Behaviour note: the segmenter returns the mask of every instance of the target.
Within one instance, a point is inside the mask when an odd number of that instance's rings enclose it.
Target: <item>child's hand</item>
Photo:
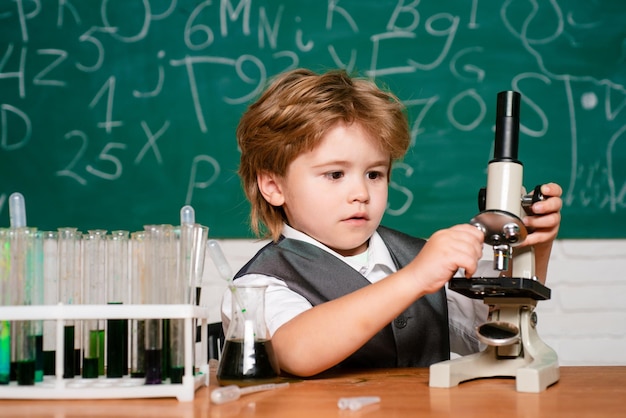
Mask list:
[[[522,246],[547,244],[551,245],[558,233],[561,219],[560,211],[562,207],[562,189],[558,184],[552,183],[541,185],[541,191],[546,199],[533,204],[531,208],[533,214],[524,217],[523,221],[526,226],[533,231],[527,237],[525,241],[521,244]]]
[[[476,270],[478,261],[482,256],[484,234],[477,227],[467,224],[462,224],[435,232],[427,242],[418,255],[408,267],[412,270],[414,277],[420,281],[426,293],[432,293],[442,288],[460,268],[464,269],[467,277],[471,277]]]

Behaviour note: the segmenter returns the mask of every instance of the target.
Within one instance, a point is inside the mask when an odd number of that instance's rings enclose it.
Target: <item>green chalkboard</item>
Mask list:
[[[0,226],[8,225],[8,196],[17,190],[26,196],[28,223],[45,230],[70,225],[86,231],[93,228],[137,230],[150,223],[179,223],[179,208],[188,203],[195,208],[197,221],[209,226],[212,237],[249,238],[248,209],[236,174],[239,156],[234,135],[238,118],[274,74],[300,66],[319,71],[340,67],[370,78],[394,91],[407,105],[413,136],[411,151],[394,169],[385,224],[424,237],[436,229],[468,221],[477,211],[476,194],[486,181],[486,166],[492,155],[496,94],[505,89],[522,93],[520,155],[525,167],[524,184],[529,189],[541,182],[557,181],[565,188],[561,238],[626,238],[626,1],[425,0],[307,0],[289,1],[225,0],[0,0]]]

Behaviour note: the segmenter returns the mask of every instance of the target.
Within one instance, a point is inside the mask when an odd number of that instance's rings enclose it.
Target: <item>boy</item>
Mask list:
[[[460,270],[469,278],[476,273],[482,252],[484,234],[470,224],[458,225],[436,232],[426,241],[379,226],[387,204],[389,176],[392,162],[405,154],[410,142],[408,125],[403,106],[393,94],[381,91],[373,82],[348,77],[344,71],[332,71],[320,76],[303,68],[280,75],[242,117],[237,132],[241,156],[239,172],[247,197],[251,203],[251,225],[256,234],[273,238],[236,276],[236,284],[268,284],[266,295],[266,320],[281,370],[297,376],[311,376],[333,367],[424,367],[449,358],[450,351],[461,354],[479,351],[473,327],[487,320],[488,309],[484,303],[445,290],[446,282]],[[542,186],[542,192],[551,198],[533,205],[534,214],[523,221],[535,231],[526,238],[525,245],[535,245],[537,276],[545,280],[552,242],[556,238],[560,221],[561,188],[553,183]],[[231,307],[230,293],[226,292],[222,306],[223,326],[227,329]]]

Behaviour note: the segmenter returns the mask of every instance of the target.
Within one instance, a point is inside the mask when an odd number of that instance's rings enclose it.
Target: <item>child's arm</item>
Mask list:
[[[382,280],[338,299],[316,306],[297,316],[279,328],[272,337],[272,343],[282,370],[300,376],[314,375],[338,364],[358,349],[420,297],[438,291],[461,267],[468,278],[472,276],[482,255],[483,233],[473,226],[466,224],[435,232],[416,258],[404,268]],[[534,232],[528,236],[524,245],[535,245],[536,274],[544,280],[552,245],[559,229],[562,189],[556,184],[551,183],[542,186],[542,193],[551,198],[533,205],[535,215],[524,218],[526,225],[533,228]]]
[[[459,268],[463,268],[469,277],[473,274],[482,255],[483,235],[476,227],[465,224],[436,232],[431,237],[415,259],[404,268],[380,281],[345,296],[314,307],[297,316],[276,330],[272,338],[272,344],[278,358],[281,369],[294,375],[307,376],[319,373],[339,363],[357,350],[416,300],[424,295],[438,291],[454,274]]]
[[[561,218],[560,211],[562,207],[562,189],[558,184],[552,183],[542,185],[541,191],[547,199],[536,203],[531,207],[535,215],[525,217],[524,222],[526,226],[531,228],[535,231],[528,235],[523,245],[533,245],[535,250],[535,273],[543,284],[545,282],[553,241],[557,238]]]

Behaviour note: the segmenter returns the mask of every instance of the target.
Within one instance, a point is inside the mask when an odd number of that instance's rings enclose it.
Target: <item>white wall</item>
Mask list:
[[[560,365],[626,365],[626,240],[559,240],[554,244],[547,285],[552,291],[552,298],[547,301],[539,301],[537,308],[539,337],[557,351]],[[203,292],[203,302],[211,307],[210,322],[219,322],[219,302],[226,285],[220,278],[211,260],[207,258],[205,273],[206,288]],[[234,272],[244,265],[265,242],[248,240],[219,240],[222,248]]]
[[[561,365],[626,365],[626,240],[565,240],[556,242],[551,259],[547,284],[552,290],[552,300],[540,302],[537,307],[539,318],[538,330],[543,340],[556,350]]]

